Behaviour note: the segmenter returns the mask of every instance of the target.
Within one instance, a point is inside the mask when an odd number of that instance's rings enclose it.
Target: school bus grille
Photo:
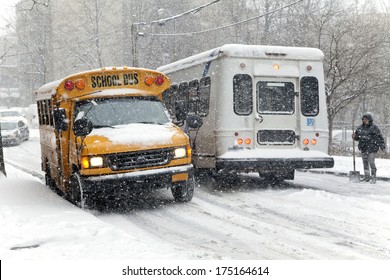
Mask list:
[[[112,170],[116,171],[127,170],[164,165],[169,163],[173,156],[173,149],[159,149],[157,150],[152,150],[132,152],[113,154],[107,156],[107,161],[108,165]]]

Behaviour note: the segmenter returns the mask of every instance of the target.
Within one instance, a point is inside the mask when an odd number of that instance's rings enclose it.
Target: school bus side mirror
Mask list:
[[[92,129],[93,129],[93,125],[91,121],[85,118],[80,118],[82,119],[79,119],[74,122],[73,129],[75,135],[81,137],[86,136],[91,133]]]
[[[68,128],[68,122],[67,122],[65,109],[60,108],[56,108],[55,110],[54,108],[53,114],[55,126],[56,131],[66,131]]]
[[[203,124],[203,120],[200,116],[196,115],[190,115],[186,117],[186,122],[189,128],[196,129],[200,128]]]

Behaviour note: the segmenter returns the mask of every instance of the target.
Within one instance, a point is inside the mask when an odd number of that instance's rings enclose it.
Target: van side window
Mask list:
[[[198,95],[199,81],[197,80],[193,80],[189,82],[189,95],[188,108],[188,112],[191,114],[198,114],[198,99],[199,101]]]
[[[253,101],[252,79],[250,75],[246,74],[238,74],[233,77],[233,100],[234,112],[238,115],[248,115],[252,113]]]
[[[162,95],[164,103],[172,117],[174,117],[176,113],[175,108],[176,97],[178,93],[178,85],[172,85],[169,89],[165,90]]]
[[[314,116],[318,115],[319,111],[319,92],[318,79],[315,77],[306,76],[301,78],[301,84],[300,82],[301,92],[301,111],[304,116]]]
[[[176,116],[178,121],[184,120],[186,117],[188,113],[188,107],[189,91],[188,82],[184,82],[179,85],[179,88],[176,100],[175,106]]]
[[[204,77],[200,80],[199,89],[199,102],[198,106],[199,112],[198,111],[199,116],[204,117],[208,115],[209,113],[210,94],[211,84],[211,80],[209,76],[205,77]]]

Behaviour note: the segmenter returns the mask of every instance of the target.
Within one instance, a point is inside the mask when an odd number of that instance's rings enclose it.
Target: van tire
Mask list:
[[[71,175],[70,181],[69,200],[75,205],[83,209],[87,208],[86,197],[85,192],[84,194],[85,185],[83,180],[78,172],[76,172]]]
[[[282,172],[277,172],[263,173],[259,172],[260,177],[263,177],[266,181],[271,183],[273,184],[277,184],[283,181],[284,180],[294,180],[294,169],[290,170],[289,170]]]
[[[188,202],[192,200],[194,192],[195,186],[195,181],[193,175],[189,180],[175,184],[171,187],[172,194],[176,202]]]

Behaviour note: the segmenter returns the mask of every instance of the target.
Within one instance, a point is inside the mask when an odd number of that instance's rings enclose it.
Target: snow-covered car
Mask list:
[[[349,130],[344,129],[340,130],[333,130],[332,144],[331,147],[332,153],[335,155],[343,155],[345,156],[352,155],[352,147],[353,143],[352,138],[352,130]]]
[[[29,138],[29,130],[26,122],[25,122],[19,118],[20,117],[16,118],[6,117],[8,118],[2,118],[1,121],[1,129],[2,143],[5,145],[9,144],[10,145],[18,145],[22,143],[23,141],[27,141]]]
[[[0,110],[0,120],[11,120],[18,119],[26,123],[26,124],[28,123],[26,117],[25,119],[25,114],[20,111],[22,110],[14,109],[8,109],[4,110]]]
[[[6,117],[20,117],[22,116],[19,111],[15,110],[5,109],[7,110],[1,110],[0,112],[0,116],[1,118]]]

